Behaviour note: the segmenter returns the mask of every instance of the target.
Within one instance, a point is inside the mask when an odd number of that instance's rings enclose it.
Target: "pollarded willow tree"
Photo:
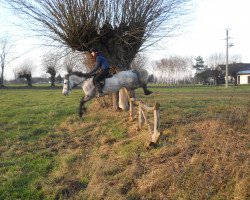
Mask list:
[[[33,71],[35,67],[32,61],[28,59],[24,61],[19,67],[17,71],[18,77],[21,78],[25,78],[27,82],[28,87],[32,87],[32,71]]]
[[[52,53],[47,53],[45,54],[44,55],[42,61],[43,66],[46,71],[46,73],[50,74],[50,77],[51,87],[55,87],[56,73],[58,72],[60,56],[58,54]]]
[[[74,50],[83,51],[88,51],[93,46],[98,47],[108,58],[111,64],[119,69],[128,69],[135,56],[146,41],[148,46],[164,37],[170,36],[174,30],[183,24],[183,16],[187,13],[188,3],[192,0],[0,0],[1,1],[7,3],[14,9],[29,19],[33,20],[33,24],[32,28],[51,39],[60,43]]]

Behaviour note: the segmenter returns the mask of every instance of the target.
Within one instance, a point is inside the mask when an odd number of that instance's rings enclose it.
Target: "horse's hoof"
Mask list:
[[[148,95],[149,95],[153,93],[152,91],[147,91],[143,94]]]
[[[149,150],[157,147],[157,144],[153,142],[150,142],[147,147],[147,150]]]

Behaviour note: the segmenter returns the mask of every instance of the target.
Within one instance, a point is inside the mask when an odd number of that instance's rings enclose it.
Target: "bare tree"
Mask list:
[[[168,65],[168,63],[167,59],[162,59],[160,60],[155,62],[154,69],[154,70],[157,74],[156,76],[158,77],[158,81],[162,83],[166,82],[165,81],[164,78],[166,75],[167,71],[166,69]]]
[[[14,76],[14,80],[15,82],[18,78],[18,71],[19,73],[18,68],[14,68],[13,70],[12,68],[12,72]]]
[[[215,54],[210,55],[207,60],[207,64],[209,68],[211,68],[215,69],[220,65],[225,64],[226,60],[226,58],[225,54],[221,53],[213,53]],[[240,63],[242,59],[241,55],[235,54],[231,54],[233,55],[230,55],[229,59],[229,63]]]
[[[112,66],[116,66],[119,69],[128,69],[131,63],[143,44],[147,41],[149,46],[164,37],[169,36],[183,24],[184,15],[188,13],[188,3],[192,0],[100,0],[36,0],[32,1],[26,0],[0,0],[6,4],[6,3],[19,12],[33,21],[33,29],[41,33],[40,35],[49,37],[51,39],[74,50],[83,51],[88,51],[91,46],[96,46],[105,54]]]
[[[91,68],[93,64],[92,61],[90,64],[91,59],[87,59],[88,54],[84,54],[83,52],[75,51],[73,52],[71,51],[64,57],[63,62],[63,68],[65,68],[68,73],[70,73],[75,70],[76,71],[86,71],[86,67],[87,67]]]
[[[148,58],[144,55],[140,53],[139,54],[138,53],[132,62],[131,65],[131,69],[145,69],[146,67],[147,61],[148,63]]]
[[[25,60],[20,66],[18,69],[18,77],[21,78],[25,78],[27,82],[28,86],[28,87],[32,87],[32,72],[34,68],[34,66],[32,62],[33,61],[27,60]]]
[[[213,53],[215,54],[211,54],[207,59],[207,65],[209,69],[205,70],[200,76],[200,77],[204,76],[203,77],[212,79],[211,81],[213,85],[217,85],[220,81],[220,77],[221,71],[219,67],[221,65],[224,63],[225,63],[226,56],[222,53]]]
[[[214,69],[216,69],[217,66],[222,64],[225,63],[225,55],[222,54],[224,53],[215,53],[213,54],[212,54],[208,57],[207,62],[208,67]]]
[[[0,60],[1,70],[0,87],[3,87],[4,85],[4,71],[6,67],[6,64],[7,58],[9,55],[11,51],[12,45],[10,36],[7,34],[5,35],[0,37]]]
[[[234,54],[229,57],[229,62],[232,63],[241,63],[242,61],[242,56],[238,54]]]
[[[55,80],[56,74],[58,70],[58,63],[60,59],[60,56],[58,54],[52,53],[47,53],[45,54],[44,54],[42,62],[44,67],[46,71],[46,73],[49,73],[50,75],[50,77],[51,87],[55,87]]]
[[[191,71],[190,67],[192,64],[191,58],[188,57],[172,56],[171,57],[162,59],[160,61],[156,61],[155,63],[155,67],[154,68],[157,73],[158,71],[158,79],[163,83],[178,84],[180,80],[185,81],[186,78],[189,78]]]

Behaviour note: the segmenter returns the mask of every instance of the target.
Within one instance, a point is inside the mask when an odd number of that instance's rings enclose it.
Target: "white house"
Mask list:
[[[243,71],[239,71],[237,74],[237,84],[250,84],[250,70],[245,70]]]

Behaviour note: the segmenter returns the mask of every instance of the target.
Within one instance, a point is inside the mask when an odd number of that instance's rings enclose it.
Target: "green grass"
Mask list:
[[[66,119],[69,115],[74,115],[81,95],[81,93],[79,92],[72,94],[69,98],[62,96],[61,90],[47,90],[25,89],[19,89],[15,90],[0,90],[0,111],[0,149],[1,159],[0,164],[1,168],[0,183],[0,199],[41,199],[42,195],[42,192],[37,190],[33,185],[36,180],[45,178],[50,171],[54,166],[54,155],[47,152],[43,139],[54,133],[55,127]]]
[[[65,98],[58,89],[0,89],[0,157],[0,199],[53,199],[57,196],[66,197],[84,199],[91,198],[98,199],[98,195],[102,195],[102,189],[106,187],[111,189],[106,191],[106,197],[120,198],[122,194],[126,199],[140,198],[138,197],[157,199],[161,189],[167,180],[175,183],[175,188],[167,190],[176,192],[168,198],[173,199],[185,198],[190,199],[204,198],[204,195],[198,193],[199,186],[193,183],[203,183],[201,177],[205,176],[203,171],[206,161],[217,174],[223,172],[216,168],[214,163],[221,158],[215,154],[214,160],[202,155],[209,155],[214,149],[209,150],[205,149],[206,141],[204,141],[207,136],[196,130],[202,123],[209,124],[208,129],[213,126],[211,121],[225,123],[225,134],[230,135],[232,131],[241,136],[234,135],[234,141],[240,144],[237,138],[245,138],[244,134],[249,133],[250,86],[236,86],[227,88],[221,87],[204,87],[200,86],[184,87],[161,87],[150,88],[154,93],[149,96],[142,95],[142,90],[138,90],[138,94],[149,106],[160,102],[161,120],[161,127],[163,131],[168,131],[172,133],[161,140],[157,148],[150,151],[143,150],[144,141],[150,139],[145,130],[141,133],[134,130],[136,122],[127,121],[129,114],[125,112],[117,113],[109,109],[94,108],[88,103],[89,109],[85,119],[81,120],[77,117],[78,103],[82,95],[82,90],[75,90]],[[167,176],[168,170],[154,179],[160,179],[154,183],[149,173],[159,162],[163,162],[167,154],[171,162],[176,158],[176,163],[165,165],[170,166],[178,164],[180,171],[174,173],[176,177]],[[240,174],[229,178],[228,184],[226,180],[217,180],[228,190],[229,196],[236,190],[234,186],[238,184],[238,191],[241,183],[238,181]],[[204,194],[217,199],[224,199],[226,191],[215,184],[210,187],[211,193]],[[198,158],[197,165],[189,165],[181,167],[182,163],[188,163],[194,148]],[[208,146],[215,146],[212,139],[208,137]],[[222,130],[218,129],[219,139],[224,139]],[[145,186],[143,191],[138,189],[142,181]],[[188,185],[194,184],[194,188],[188,189]],[[233,173],[236,167],[230,171],[225,164],[226,169]],[[102,185],[106,182],[110,182],[108,186]],[[197,170],[200,176],[194,176]],[[96,180],[96,188],[92,185]],[[151,185],[148,192],[147,184]],[[206,191],[203,184],[202,192]],[[199,151],[203,152],[199,158]]]
[[[188,121],[197,119],[198,120],[206,119],[211,118],[216,118],[218,113],[239,112],[247,113],[250,102],[250,86],[236,86],[227,88],[220,86],[213,87],[215,86],[194,86],[192,87],[168,88],[153,88],[155,98],[145,98],[145,101],[149,103],[149,104],[153,104],[157,101],[161,105],[161,109],[168,115],[168,120],[183,121]]]

